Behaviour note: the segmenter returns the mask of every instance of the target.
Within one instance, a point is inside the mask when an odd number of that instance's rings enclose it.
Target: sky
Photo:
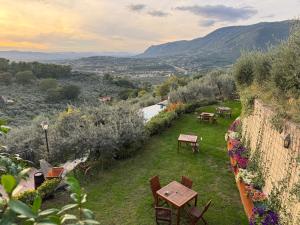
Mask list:
[[[42,51],[47,52],[61,52],[65,51],[86,52],[143,52],[148,46],[179,40],[187,40],[203,36],[220,27],[236,25],[246,25],[266,21],[276,21],[300,18],[300,0],[200,0],[0,0],[0,50]]]

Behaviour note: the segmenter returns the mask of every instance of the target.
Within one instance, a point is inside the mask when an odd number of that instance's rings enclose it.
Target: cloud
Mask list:
[[[129,10],[136,12],[140,12],[144,10],[147,6],[144,4],[132,4],[128,6]]]
[[[199,24],[200,26],[209,27],[215,24],[217,22],[214,20],[207,19],[209,20],[200,21]]]
[[[148,14],[155,17],[165,17],[169,15],[169,14],[163,11],[159,10],[151,10],[153,11],[149,11]]]
[[[257,10],[252,7],[243,7],[239,8],[231,7],[223,5],[209,5],[203,6],[196,5],[192,6],[183,6],[177,7],[174,9],[182,11],[187,11],[192,13],[195,15],[206,17],[212,19],[219,21],[225,21],[234,22],[240,20],[248,19],[257,14]]]

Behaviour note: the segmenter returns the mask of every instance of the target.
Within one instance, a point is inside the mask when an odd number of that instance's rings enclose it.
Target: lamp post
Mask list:
[[[43,129],[45,133],[45,137],[47,150],[48,155],[49,157],[49,148],[48,139],[48,135],[47,131],[49,126],[47,121],[43,121],[41,124],[42,128]]]

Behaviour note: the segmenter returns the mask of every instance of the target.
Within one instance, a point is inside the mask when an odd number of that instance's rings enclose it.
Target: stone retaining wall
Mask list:
[[[254,106],[254,111],[251,115],[243,119],[243,137],[247,143],[249,143],[252,154],[256,148],[260,148],[262,155],[262,160],[266,174],[268,174],[265,183],[264,192],[269,195],[273,187],[279,187],[278,181],[289,180],[283,196],[284,202],[288,210],[292,214],[292,218],[289,224],[294,225],[300,225],[300,202],[296,200],[290,192],[300,180],[300,126],[288,121],[285,122],[283,131],[281,134],[273,128],[270,121],[274,114],[271,108],[265,105],[260,101],[256,99]],[[290,133],[291,139],[291,143],[288,149],[284,147],[284,136]],[[286,179],[289,175],[291,179]]]

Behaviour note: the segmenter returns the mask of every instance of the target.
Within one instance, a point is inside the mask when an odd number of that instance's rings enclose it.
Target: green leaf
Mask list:
[[[5,225],[9,224],[13,225],[15,221],[16,217],[15,213],[11,210],[10,209],[6,210],[4,214],[0,215],[2,216],[0,220],[0,225]]]
[[[11,175],[2,175],[1,179],[1,183],[7,193],[10,193],[8,194],[12,193],[13,190],[16,185],[16,181],[14,177]]]
[[[64,223],[66,222],[64,221],[73,220],[77,220],[77,217],[74,215],[68,214],[66,214],[62,216],[62,218],[61,222]]]
[[[81,200],[82,205],[83,204],[86,203],[87,199],[87,194],[83,194],[83,196]]]
[[[75,193],[79,193],[81,192],[81,188],[79,183],[77,179],[74,177],[70,177],[72,176],[68,177],[67,176],[66,182],[70,187],[71,191]]]
[[[11,210],[28,218],[37,218],[37,214],[34,213],[31,208],[24,203],[18,200],[10,200],[8,203],[9,206]]]
[[[18,175],[19,178],[22,178],[28,175],[28,174],[31,169],[32,168],[26,168],[22,170]]]
[[[98,221],[89,219],[87,220],[86,220],[81,221],[85,224],[100,224]]]
[[[73,193],[69,196],[76,202],[78,202],[78,195],[75,193]]]
[[[52,214],[56,213],[60,210],[56,209],[52,208],[54,209],[49,209],[42,211],[39,213],[38,212],[38,216],[48,216]]]
[[[37,195],[34,200],[32,207],[33,212],[37,214],[41,206],[42,202],[42,198],[38,195]]]
[[[72,209],[79,206],[77,205],[79,204],[70,204],[63,206],[59,212],[58,213],[59,215],[68,210]]]
[[[82,208],[83,215],[84,213],[85,218],[89,219],[93,219],[94,218],[94,214],[91,210],[84,208],[83,210]]]

